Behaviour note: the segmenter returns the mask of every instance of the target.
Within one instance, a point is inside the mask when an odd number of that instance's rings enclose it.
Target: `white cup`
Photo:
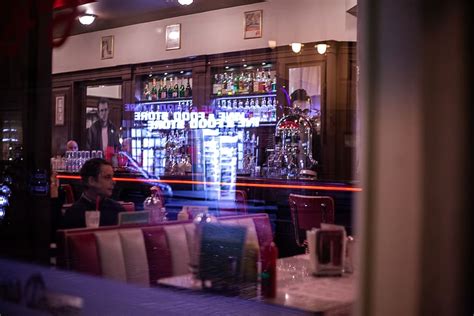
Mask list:
[[[100,212],[98,211],[86,211],[85,213],[85,217],[86,227],[89,228],[95,228],[99,227],[100,219]]]

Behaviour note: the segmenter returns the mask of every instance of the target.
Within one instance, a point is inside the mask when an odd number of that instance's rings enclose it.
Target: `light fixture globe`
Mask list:
[[[299,53],[301,51],[303,44],[298,42],[295,42],[290,44],[291,48],[294,53]]]
[[[80,16],[79,17],[79,22],[83,25],[88,25],[92,24],[95,20],[97,16],[93,14],[92,14],[87,13]]]
[[[179,4],[184,5],[189,5],[193,3],[193,0],[178,0]]]
[[[316,48],[318,53],[322,55],[326,53],[326,51],[329,46],[329,45],[322,43],[315,45]]]

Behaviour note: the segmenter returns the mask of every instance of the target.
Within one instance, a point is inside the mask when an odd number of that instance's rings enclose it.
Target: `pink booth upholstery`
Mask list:
[[[131,283],[154,286],[159,278],[185,274],[189,272],[188,265],[194,237],[194,224],[190,221],[178,221],[152,225],[116,226],[101,227],[94,229],[71,229],[58,231],[58,265],[63,268]],[[269,219],[267,214],[253,214],[251,215],[240,215],[219,218],[220,223],[226,225],[238,225],[247,227],[247,243],[253,243],[260,249],[268,247],[273,240],[272,232]],[[268,258],[262,257],[261,261],[264,266]]]

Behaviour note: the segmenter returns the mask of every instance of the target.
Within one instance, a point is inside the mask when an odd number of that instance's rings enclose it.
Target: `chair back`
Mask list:
[[[69,184],[61,184],[60,186],[63,191],[64,191],[65,195],[65,199],[64,203],[67,204],[71,204],[75,202],[74,194],[72,186]]]
[[[296,243],[300,246],[303,246],[306,238],[306,230],[309,230],[313,228],[320,228],[321,223],[334,223],[334,201],[332,197],[328,196],[309,196],[293,194],[289,194],[289,203],[293,225],[294,225]]]

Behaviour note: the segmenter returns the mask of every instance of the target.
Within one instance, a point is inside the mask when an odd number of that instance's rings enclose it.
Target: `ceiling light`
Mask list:
[[[315,49],[316,48],[318,53],[322,55],[324,54],[329,46],[329,45],[322,43],[315,45]]]
[[[247,64],[244,64],[243,67],[247,67]]]
[[[179,4],[184,5],[189,5],[193,3],[193,0],[178,0]]]
[[[295,42],[290,44],[291,48],[294,53],[298,53],[300,52],[303,45],[302,43]]]
[[[86,13],[86,14],[81,15],[79,18],[80,23],[83,25],[88,25],[92,24],[95,20],[97,16],[93,14]]]

